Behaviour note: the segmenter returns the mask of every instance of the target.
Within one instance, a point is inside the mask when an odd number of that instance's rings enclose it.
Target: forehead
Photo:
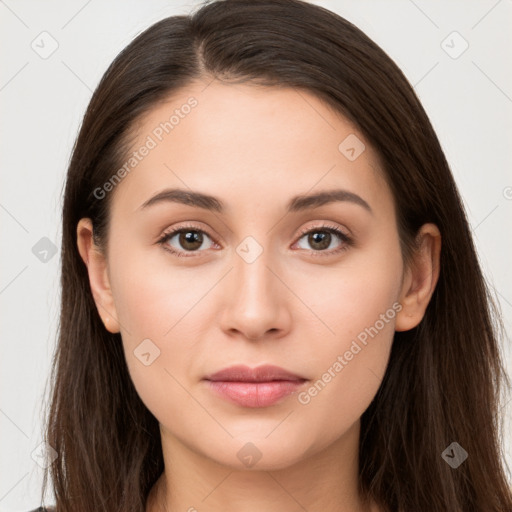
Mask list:
[[[293,88],[264,87],[251,84],[225,84],[214,80],[210,83],[196,82],[179,91],[147,112],[136,124],[136,136],[124,163],[126,172],[114,191],[114,207],[122,207],[125,213],[132,212],[153,194],[166,188],[187,188],[226,198],[227,207],[249,202],[262,206],[275,202],[282,208],[290,197],[312,191],[331,187],[346,188],[386,207],[390,207],[391,194],[379,169],[378,156],[365,140],[356,127],[310,92]]]

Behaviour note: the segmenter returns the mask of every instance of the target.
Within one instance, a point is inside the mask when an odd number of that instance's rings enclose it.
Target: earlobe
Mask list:
[[[120,331],[114,302],[107,269],[107,262],[104,255],[94,242],[93,237],[93,227],[91,219],[87,218],[81,218],[77,226],[77,244],[80,255],[86,266],[88,271],[90,287],[99,314],[107,330],[112,333],[116,333]]]
[[[428,305],[434,292],[439,276],[440,268],[441,234],[436,224],[429,223],[423,225],[417,234],[417,248],[413,256],[413,260],[406,270],[400,297],[401,311],[396,315],[395,331],[407,331],[417,326],[423,318]]]

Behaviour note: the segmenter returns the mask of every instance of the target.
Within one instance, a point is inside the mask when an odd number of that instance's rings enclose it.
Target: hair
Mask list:
[[[504,383],[511,386],[498,349],[503,326],[497,304],[483,275],[464,208],[438,138],[414,90],[393,60],[357,27],[328,9],[298,0],[225,0],[202,3],[192,14],[166,17],[139,34],[111,63],[91,98],[70,158],[64,194],[61,258],[61,307],[57,344],[51,370],[51,394],[43,438],[59,455],[44,474],[42,500],[51,478],[58,512],[142,512],[150,490],[164,469],[159,423],[142,402],[128,373],[120,333],[112,334],[104,328],[91,293],[87,269],[77,249],[77,223],[83,216],[92,219],[95,242],[106,248],[112,194],[99,201],[94,194],[124,162],[137,124],[145,113],[195,81],[216,79],[224,82],[295,88],[311,93],[355,125],[379,156],[383,175],[391,189],[397,214],[397,225],[404,262],[413,254],[419,228],[428,221],[437,224],[443,238],[439,280],[421,323],[409,332],[395,332],[389,363],[377,394],[362,416],[359,455],[359,488],[361,496],[373,498],[385,511],[470,511],[503,512],[512,510],[512,500],[501,443],[500,398]],[[456,470],[444,461],[441,453],[455,440],[469,455]]]

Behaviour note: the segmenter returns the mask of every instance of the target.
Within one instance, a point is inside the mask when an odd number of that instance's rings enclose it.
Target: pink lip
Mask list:
[[[246,366],[238,365],[217,372],[205,378],[211,389],[233,402],[245,407],[266,407],[274,404],[286,396],[298,390],[307,379],[276,366],[266,365],[252,369]]]

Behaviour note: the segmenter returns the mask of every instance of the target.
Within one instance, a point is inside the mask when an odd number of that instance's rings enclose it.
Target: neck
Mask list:
[[[194,512],[205,510],[212,512],[229,512],[243,510],[247,512],[284,512],[302,510],[321,510],[325,512],[370,512],[378,509],[364,504],[358,492],[358,447],[360,423],[356,422],[340,439],[309,457],[305,456],[298,462],[282,469],[270,470],[239,470],[222,465],[190,449],[161,427],[165,469],[149,495],[146,512],[174,512],[181,511]]]

